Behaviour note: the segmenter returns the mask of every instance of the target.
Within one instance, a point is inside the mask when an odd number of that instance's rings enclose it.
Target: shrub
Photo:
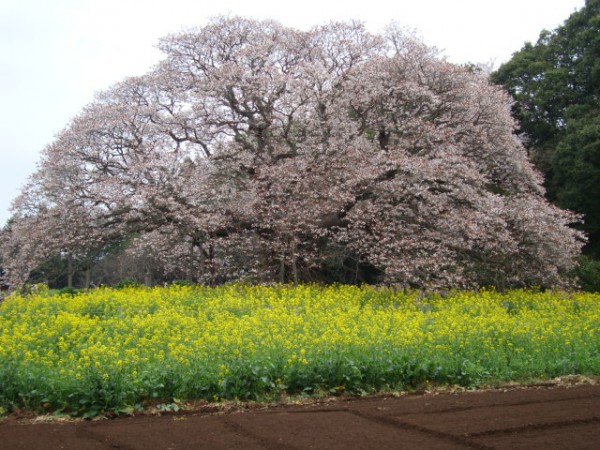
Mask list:
[[[177,286],[193,286],[194,284],[194,282],[192,280],[188,279],[177,279],[179,280],[175,280],[170,284]]]
[[[136,280],[129,279],[125,279],[118,282],[115,287],[118,289],[131,288],[135,288],[143,286],[141,283]]]
[[[74,296],[82,291],[83,290],[72,287],[64,287],[58,290],[57,289],[57,294],[60,295],[69,295]]]

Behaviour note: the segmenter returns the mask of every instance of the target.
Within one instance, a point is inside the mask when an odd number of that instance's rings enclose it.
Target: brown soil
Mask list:
[[[600,384],[568,380],[551,386],[507,387],[500,389],[458,392],[433,392],[422,394],[357,399],[335,398],[302,405],[282,405],[265,408],[238,408],[227,411],[215,411],[214,407],[176,414],[150,415],[89,421],[45,421],[45,418],[29,419],[9,418],[0,423],[0,446],[3,450],[22,449],[178,449],[458,449],[600,449]]]

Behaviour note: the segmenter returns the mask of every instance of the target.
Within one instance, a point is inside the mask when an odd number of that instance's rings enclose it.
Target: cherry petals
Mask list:
[[[145,76],[130,78],[99,95],[44,151],[39,168],[14,204],[14,221],[2,232],[1,259],[11,284],[22,283],[49,258],[67,254],[88,266],[106,257],[115,242],[127,242],[127,253],[150,262],[167,278],[177,276],[209,284],[230,280],[379,282],[421,288],[541,285],[562,285],[584,238],[568,226],[579,218],[544,201],[541,177],[530,164],[522,144],[515,135],[508,97],[480,75],[437,58],[436,52],[391,26],[383,36],[370,34],[359,23],[333,23],[304,32],[283,27],[276,22],[234,18],[219,18],[202,28],[166,37],[159,43],[167,58]]]

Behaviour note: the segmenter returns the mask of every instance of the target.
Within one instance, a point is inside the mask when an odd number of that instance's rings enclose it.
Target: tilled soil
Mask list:
[[[521,388],[369,398],[355,400],[341,398],[304,405],[289,405],[258,409],[221,412],[193,411],[175,415],[145,416],[89,421],[35,423],[31,420],[8,419],[0,423],[0,448],[4,450],[21,449],[145,449],[177,450],[182,449],[479,449],[600,449],[600,385],[576,385]]]

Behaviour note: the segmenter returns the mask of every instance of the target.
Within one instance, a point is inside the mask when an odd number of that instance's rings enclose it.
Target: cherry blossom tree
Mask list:
[[[128,253],[167,273],[210,284],[231,280],[380,282],[424,288],[495,286],[563,285],[584,237],[568,226],[579,218],[546,203],[541,178],[530,164],[522,144],[515,135],[508,97],[483,76],[444,61],[431,49],[391,25],[382,36],[371,34],[359,23],[333,23],[306,31],[293,30],[274,22],[235,18],[218,18],[205,27],[165,37],[159,44],[167,58],[146,75],[125,80],[102,94],[78,115],[43,153],[39,169],[14,206],[16,221],[4,237],[0,257],[12,283],[22,281],[47,258],[62,252],[84,261],[88,255],[101,255],[111,242],[129,242]],[[35,249],[26,245],[28,232],[44,235],[44,229],[52,229],[52,245],[40,238]]]

